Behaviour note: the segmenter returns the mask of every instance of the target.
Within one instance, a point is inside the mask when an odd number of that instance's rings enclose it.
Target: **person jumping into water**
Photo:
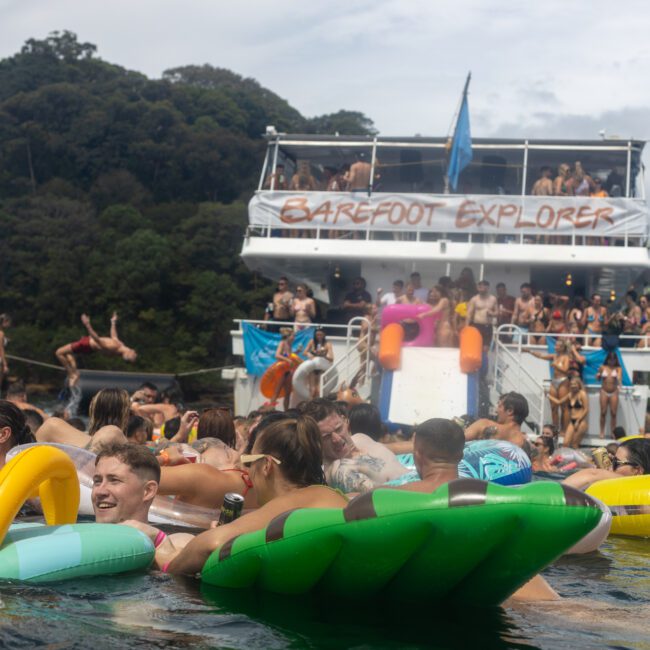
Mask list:
[[[126,361],[133,362],[138,358],[135,350],[126,346],[119,338],[117,332],[117,325],[118,315],[115,311],[111,318],[110,337],[100,337],[93,328],[88,314],[81,314],[81,320],[89,333],[76,341],[59,347],[56,351],[56,356],[65,369],[67,374],[69,387],[73,388],[79,380],[79,373],[76,362],[75,355],[88,354],[99,351],[109,355],[120,356]]]

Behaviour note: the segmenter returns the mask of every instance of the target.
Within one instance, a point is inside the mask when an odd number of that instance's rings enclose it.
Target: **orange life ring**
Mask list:
[[[263,374],[260,381],[260,390],[263,396],[270,399],[274,397],[278,385],[283,379],[287,372],[293,372],[298,365],[303,361],[296,353],[291,353],[291,363],[283,360],[274,362]],[[282,397],[286,394],[283,386],[277,396]]]

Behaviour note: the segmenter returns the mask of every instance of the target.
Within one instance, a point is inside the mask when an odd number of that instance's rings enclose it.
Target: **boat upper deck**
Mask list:
[[[641,161],[644,142],[615,140],[590,141],[472,140],[473,160],[461,174],[457,192],[451,192],[446,179],[447,140],[443,138],[388,138],[278,135],[270,138],[258,189],[249,206],[249,230],[242,254],[245,258],[282,256],[379,257],[388,254],[411,258],[480,259],[529,263],[533,244],[536,261],[542,264],[569,260],[576,264],[647,265],[648,217]],[[293,238],[288,248],[286,238]]]

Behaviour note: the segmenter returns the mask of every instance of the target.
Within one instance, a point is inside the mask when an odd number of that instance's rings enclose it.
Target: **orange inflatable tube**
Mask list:
[[[482,365],[482,354],[483,342],[481,333],[477,328],[470,326],[465,326],[460,333],[460,366],[461,372],[468,374],[472,374],[478,371]]]
[[[19,454],[6,464],[0,472],[0,544],[13,520],[26,500],[39,495],[47,525],[71,524],[76,522],[79,505],[80,488],[75,465],[65,452],[53,447],[41,446],[27,449]]]
[[[303,360],[296,354],[292,352],[291,356],[292,362],[282,361],[276,361],[265,371],[260,380],[260,390],[263,396],[269,399],[274,397],[277,386],[282,380],[285,374],[294,370]],[[285,391],[283,387],[277,397],[284,397]]]
[[[404,329],[399,323],[389,323],[381,332],[379,346],[379,361],[383,368],[387,370],[396,370],[399,368],[401,359],[401,349],[404,337]]]

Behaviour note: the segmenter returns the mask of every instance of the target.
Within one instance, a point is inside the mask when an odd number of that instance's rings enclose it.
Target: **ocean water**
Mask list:
[[[612,538],[596,553],[561,558],[543,573],[564,599],[558,603],[520,605],[492,610],[472,610],[464,607],[446,608],[423,602],[420,607],[400,610],[376,604],[288,599],[272,595],[252,594],[202,587],[197,580],[175,578],[155,571],[147,574],[99,578],[41,586],[0,583],[0,648],[152,648],[346,648],[357,650],[376,648],[572,648],[621,648],[650,649],[650,539]]]

